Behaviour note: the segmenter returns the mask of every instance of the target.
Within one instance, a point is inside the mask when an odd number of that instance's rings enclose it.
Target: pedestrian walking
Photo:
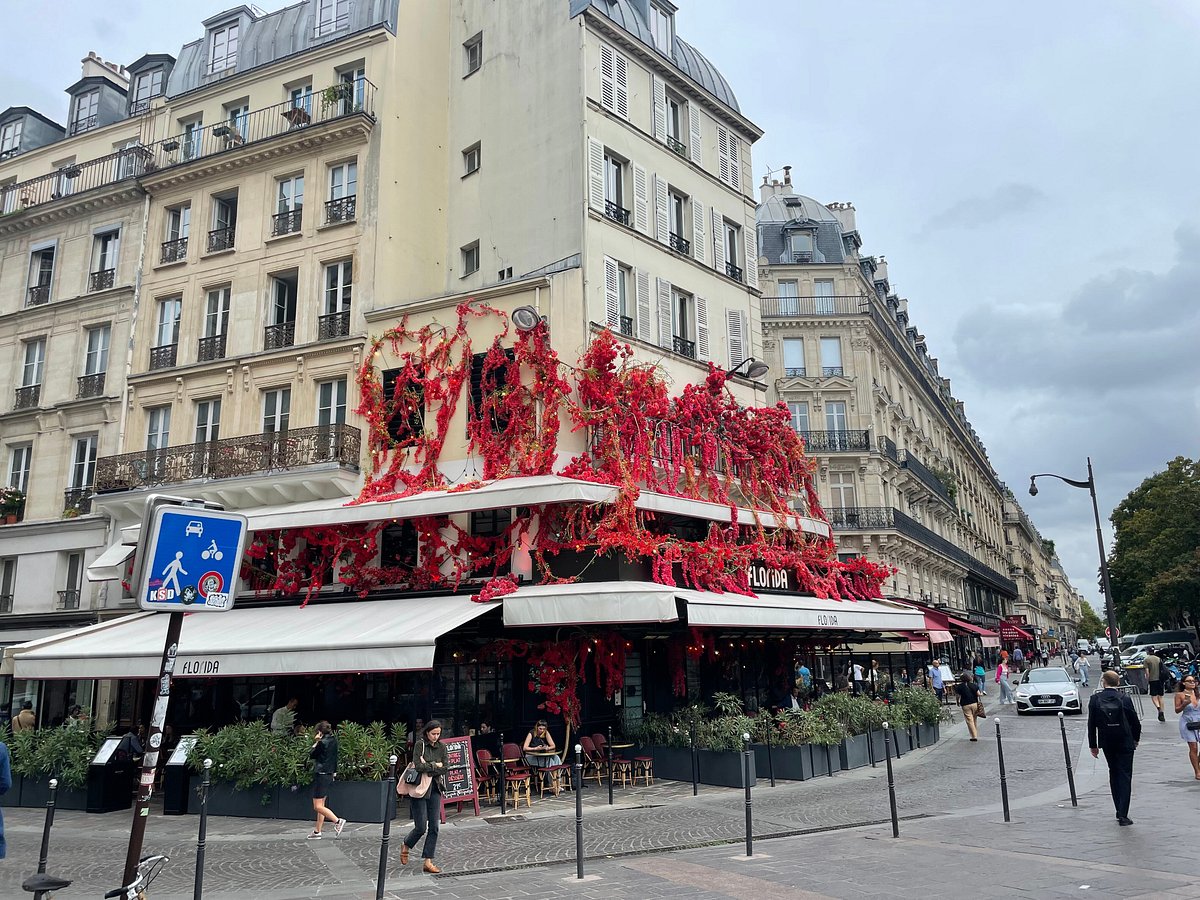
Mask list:
[[[312,804],[316,819],[314,830],[308,837],[309,841],[322,839],[322,829],[326,819],[334,823],[335,836],[340,836],[346,824],[346,820],[339,817],[327,807],[326,802],[337,770],[339,749],[338,740],[330,724],[326,721],[321,721],[316,725],[313,744],[309,754],[314,766],[314,778],[312,788]]]
[[[940,666],[940,661],[935,659],[929,667],[929,674],[932,684],[933,690],[940,702],[944,701],[944,682]]]
[[[1079,675],[1082,686],[1089,687],[1089,674],[1090,668],[1087,656],[1082,654],[1075,657],[1074,668]]]
[[[1043,667],[1048,667],[1049,659],[1049,650],[1044,646],[1041,650],[1041,663]]]
[[[1157,710],[1157,717],[1159,722],[1165,722],[1164,712],[1162,707],[1164,690],[1163,679],[1163,669],[1162,658],[1152,649],[1144,658],[1143,663],[1149,683],[1149,694],[1152,702]]]
[[[22,731],[35,729],[36,725],[36,715],[33,709],[32,701],[28,700],[23,702],[21,710],[18,714],[12,721],[12,731],[15,733]]]
[[[1200,780],[1200,716],[1200,691],[1197,687],[1196,676],[1188,675],[1182,679],[1174,698],[1176,714],[1180,715],[1179,728],[1181,739],[1187,743],[1190,760],[1196,780]]]
[[[976,656],[974,660],[973,671],[978,692],[982,695],[986,695],[985,682],[986,671],[983,660],[980,656]]]
[[[955,690],[970,736],[970,741],[974,742],[978,740],[976,717],[981,707],[978,689],[974,678],[968,673],[964,672],[959,678]]]
[[[857,696],[862,694],[863,690],[863,684],[864,670],[862,665],[855,661],[852,666],[853,694]]]
[[[410,797],[413,828],[401,843],[400,860],[402,865],[408,865],[410,851],[425,834],[422,856],[424,860],[423,869],[426,873],[437,874],[441,871],[434,863],[441,813],[442,796],[445,791],[444,776],[448,766],[448,754],[445,745],[440,742],[442,730],[441,723],[435,719],[424,724],[423,730],[414,745],[413,766],[419,774],[431,776],[431,783],[428,791],[421,797]]]
[[[0,741],[0,795],[6,794],[12,786],[12,780],[10,758],[8,747],[4,742]],[[0,813],[0,861],[6,857],[6,844],[2,813]]]
[[[1012,664],[1015,668],[1015,671],[1019,674],[1023,669],[1024,654],[1020,646],[1018,644],[1014,649],[1012,656]]]
[[[1094,758],[1103,748],[1109,771],[1110,789],[1119,826],[1134,824],[1128,816],[1131,794],[1134,755],[1141,737],[1141,725],[1128,696],[1118,691],[1119,675],[1110,669],[1101,675],[1101,690],[1092,695],[1089,701],[1088,731],[1089,747]]]
[[[1015,701],[1011,685],[1009,681],[1009,663],[1006,655],[1002,654],[997,666],[995,680],[999,687],[1000,693],[1000,705],[1013,705]]]

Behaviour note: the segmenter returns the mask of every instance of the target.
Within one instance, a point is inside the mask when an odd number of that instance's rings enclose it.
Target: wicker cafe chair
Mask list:
[[[502,755],[504,760],[521,760],[516,763],[505,762],[504,774],[504,789],[507,795],[512,801],[514,809],[518,807],[523,792],[527,808],[531,808],[531,789],[532,779],[530,771],[524,760],[523,754],[516,743],[505,743],[502,748]]]
[[[605,761],[590,737],[584,735],[579,738],[579,742],[583,750],[584,764],[583,778],[594,776],[598,786],[602,783],[605,770]]]
[[[615,751],[612,760],[612,767],[614,783],[619,779],[624,787],[631,781],[633,767],[631,761],[625,759]],[[601,733],[595,733],[592,737],[592,742],[601,758],[606,771],[608,763],[608,747],[606,737]]]
[[[491,801],[496,800],[496,788],[498,777],[497,770],[492,767],[492,757],[489,751],[485,749],[477,749],[476,754],[476,779],[481,794]]]

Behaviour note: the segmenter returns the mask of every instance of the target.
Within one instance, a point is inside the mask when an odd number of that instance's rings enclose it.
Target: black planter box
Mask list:
[[[931,725],[920,724],[916,726],[919,745],[922,747],[929,747],[936,743],[940,738],[939,726],[935,724]]]
[[[707,785],[731,787],[743,787],[743,769],[742,753],[737,751],[724,751],[698,750],[700,782]]]
[[[645,749],[649,751],[648,755],[652,755],[654,760],[654,778],[692,782],[692,765],[690,749],[654,746]]]
[[[49,797],[49,776],[22,777],[19,805],[28,808],[45,807]],[[85,789],[64,788],[60,785],[56,795],[56,809],[87,810],[87,793]]]
[[[310,786],[254,788],[240,791],[228,783],[214,782],[209,787],[208,810],[209,815],[301,821],[315,821]],[[326,805],[339,816],[356,823],[383,823],[384,803],[386,784],[381,782],[335,782],[329,793]],[[186,811],[190,814],[199,814],[199,776],[192,776],[190,780],[191,793]]]
[[[813,745],[810,749],[814,777],[819,776],[826,776],[830,774],[830,768],[835,773],[842,770],[840,750],[840,745],[831,745],[827,747],[823,745]]]
[[[757,773],[759,778],[769,778],[773,769],[775,779],[802,781],[813,777],[812,747],[806,745],[797,747],[789,746],[785,747],[775,746],[770,747],[770,760],[768,760],[768,747],[764,744],[751,745],[755,752]]]
[[[868,738],[866,733],[845,738],[838,746],[840,765],[841,769],[851,769],[869,765],[870,761]]]
[[[23,777],[13,772],[11,786],[8,792],[0,796],[0,808],[16,808],[21,806],[20,798],[21,797]]]
[[[909,753],[914,747],[912,735],[907,727],[903,729],[895,730],[891,732],[893,743],[892,751],[894,758],[897,754],[897,748],[900,754]]]

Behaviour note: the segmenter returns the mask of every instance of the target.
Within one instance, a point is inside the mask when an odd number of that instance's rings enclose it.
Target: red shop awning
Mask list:
[[[922,610],[929,639],[932,644],[948,643],[952,641],[952,636],[950,632],[950,620],[946,615],[929,610]]]
[[[950,617],[950,627],[963,633],[975,635],[981,637],[988,637],[995,638],[999,636],[996,631],[990,630],[961,619]]]
[[[1007,642],[1024,641],[1033,641],[1033,635],[1013,623],[1002,622],[1000,626],[1000,636],[1002,640]]]

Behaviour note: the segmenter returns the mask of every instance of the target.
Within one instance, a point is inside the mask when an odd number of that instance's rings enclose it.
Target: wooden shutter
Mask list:
[[[724,237],[724,219],[718,210],[712,209],[712,228],[714,255],[713,260],[713,268],[721,274],[726,274],[726,262]]]
[[[660,141],[665,141],[667,134],[667,116],[665,83],[658,76],[652,76],[653,118],[654,137]]]
[[[727,130],[722,125],[717,125],[718,145],[719,167],[719,177],[722,182],[729,184],[730,180],[729,149],[730,136]]]
[[[626,58],[617,52],[613,54],[613,83],[615,87],[615,111],[621,118],[629,119],[628,102],[628,74],[627,70],[628,64]]]
[[[742,364],[747,356],[746,340],[747,332],[744,314],[738,310],[726,309],[727,332],[730,362],[729,369],[731,370]]]
[[[660,347],[670,350],[674,347],[672,324],[671,305],[671,282],[658,277],[657,282],[658,342]]]
[[[741,176],[740,147],[740,139],[731,133],[728,136],[729,172],[729,185],[740,192]]]
[[[608,327],[615,331],[619,331],[620,320],[619,285],[619,267],[616,261],[608,257],[604,257],[605,289],[606,317]]]
[[[704,205],[700,201],[692,200],[692,225],[693,229],[691,246],[694,259],[701,264],[707,265],[707,229]]]
[[[648,342],[652,341],[652,330],[651,326],[652,314],[650,291],[650,281],[648,273],[644,270],[638,269],[635,274],[636,308],[636,334],[639,339]]]
[[[702,138],[700,112],[696,105],[688,102],[689,128],[690,133],[689,148],[690,159],[698,165],[702,165]]]
[[[634,226],[639,232],[649,235],[647,180],[647,173],[644,167],[632,163],[634,195]]]
[[[600,52],[601,57],[600,68],[600,75],[601,87],[600,91],[602,107],[611,111],[615,111],[614,61],[615,54],[613,48],[601,43]]]
[[[589,137],[588,142],[588,189],[589,205],[603,215],[605,210],[604,191],[604,149],[601,143]]]
[[[757,264],[758,252],[756,226],[747,225],[742,226],[745,233],[745,261],[744,272],[745,282],[749,287],[757,289],[759,285],[758,281]]]
[[[710,358],[709,333],[707,303],[705,298],[696,295],[694,299],[696,332],[696,344],[697,360],[706,361]]]
[[[656,174],[654,180],[654,196],[656,215],[656,226],[657,238],[660,243],[668,244],[670,231],[667,182]]]

